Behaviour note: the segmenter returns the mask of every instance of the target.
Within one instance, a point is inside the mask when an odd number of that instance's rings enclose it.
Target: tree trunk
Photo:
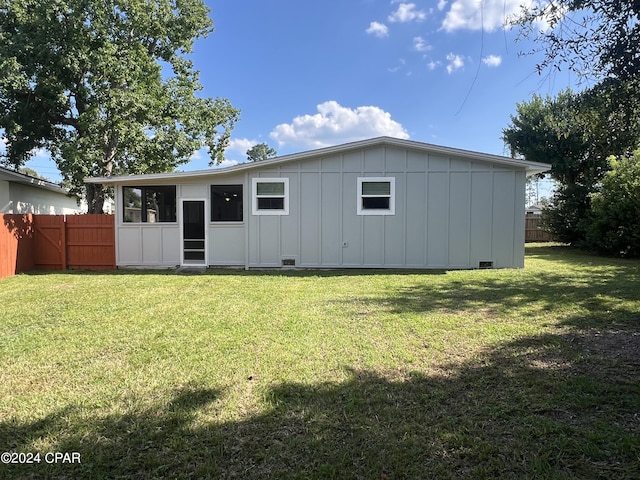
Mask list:
[[[103,209],[108,190],[103,184],[86,184],[86,197],[88,208],[88,213],[100,214],[104,213]],[[106,143],[105,147],[102,174],[105,177],[110,177],[112,172],[116,152],[117,138],[116,134],[110,137],[105,134],[105,139]]]
[[[99,184],[86,184],[86,198],[88,209],[87,213],[92,214],[104,214],[103,209],[105,200],[105,196],[106,190],[103,185]]]

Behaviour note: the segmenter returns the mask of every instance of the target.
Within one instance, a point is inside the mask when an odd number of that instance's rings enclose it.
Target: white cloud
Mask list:
[[[441,65],[441,62],[439,61],[431,61],[427,63],[427,68],[432,71],[436,69],[437,67]]]
[[[502,60],[501,56],[495,55],[490,55],[488,56],[483,58],[482,61],[484,64],[490,67],[496,67],[500,65],[502,61]]]
[[[441,11],[444,9],[447,3],[447,1],[445,0],[439,0],[439,1],[437,5],[438,10]]]
[[[432,47],[426,43],[426,42],[422,37],[418,36],[413,38],[413,45],[415,50],[421,52],[425,52],[431,50]]]
[[[534,4],[534,0],[455,0],[451,5],[442,24],[443,29],[450,32],[461,29],[493,31],[504,26],[506,19],[521,11],[521,6],[530,7]]]
[[[394,66],[396,67],[391,67],[387,69],[389,72],[394,73],[398,71],[406,64],[406,60],[402,58],[401,57],[398,61],[398,65]]]
[[[449,62],[446,68],[448,73],[450,74],[457,70],[461,69],[464,65],[464,58],[460,55],[456,55],[451,53],[446,56],[447,61]]]
[[[422,21],[426,18],[426,14],[424,11],[416,9],[416,5],[413,3],[400,3],[397,10],[390,15],[389,14],[388,20],[391,22],[398,22],[402,23],[409,22],[414,20],[418,21]]]
[[[318,114],[297,116],[291,123],[280,124],[270,133],[270,137],[278,142],[280,146],[288,144],[306,148],[318,148],[380,136],[389,136],[406,139],[409,135],[402,125],[391,118],[391,114],[375,106],[361,106],[353,109],[341,106],[337,101],[328,101],[317,105]]]
[[[235,160],[231,160],[225,159],[219,164],[213,167],[214,168],[221,168],[234,166],[241,163]]]
[[[252,140],[245,138],[235,139],[231,138],[229,144],[225,152],[231,151],[242,155],[246,157],[246,152],[255,145],[259,143],[258,141]]]
[[[383,38],[388,37],[388,28],[385,24],[378,22],[373,21],[367,29],[366,28],[366,33],[373,35],[379,38]]]

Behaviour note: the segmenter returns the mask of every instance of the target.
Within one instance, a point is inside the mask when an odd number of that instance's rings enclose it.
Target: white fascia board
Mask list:
[[[228,167],[192,171],[105,177],[88,177],[84,179],[85,183],[111,184],[115,183],[128,184],[132,183],[160,181],[176,179],[206,177],[222,175],[272,166],[319,156],[328,156],[338,154],[357,149],[387,146],[412,149],[426,153],[434,153],[453,156],[478,161],[484,161],[495,164],[522,168],[526,170],[528,176],[550,170],[551,166],[546,164],[479,152],[441,146],[420,142],[389,137],[378,137],[369,139],[333,146],[291,154],[255,162],[247,162]]]
[[[3,168],[0,168],[0,180],[5,180],[10,182],[17,183],[34,187],[65,195],[69,195],[69,190],[64,188],[59,185],[49,181],[34,177],[29,175]]]

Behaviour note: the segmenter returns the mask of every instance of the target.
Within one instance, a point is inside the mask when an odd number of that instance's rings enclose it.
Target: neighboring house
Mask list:
[[[541,216],[544,207],[540,204],[535,204],[527,207],[526,206],[525,213],[528,216]]]
[[[526,176],[548,170],[548,165],[492,155],[385,137],[381,137],[224,168],[188,172],[90,178],[85,182],[115,185],[116,221],[116,262],[118,266],[169,267],[179,265],[268,267],[343,268],[350,267],[435,268],[524,267],[524,209]]]
[[[28,213],[39,214],[70,214],[81,213],[81,209],[78,205],[77,198],[68,196],[68,191],[56,184],[8,169],[0,166],[0,213],[7,214],[24,214]]]

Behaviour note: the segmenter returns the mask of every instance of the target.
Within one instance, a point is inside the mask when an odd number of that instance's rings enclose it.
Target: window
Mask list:
[[[395,215],[395,177],[358,177],[357,182],[357,215]]]
[[[243,221],[243,185],[211,185],[211,222],[239,222]]]
[[[254,178],[252,182],[253,190],[253,204],[252,213],[255,215],[288,215],[289,211],[289,178]]]
[[[151,186],[149,187],[122,187],[123,194],[124,222],[137,223],[176,222],[176,186]]]

